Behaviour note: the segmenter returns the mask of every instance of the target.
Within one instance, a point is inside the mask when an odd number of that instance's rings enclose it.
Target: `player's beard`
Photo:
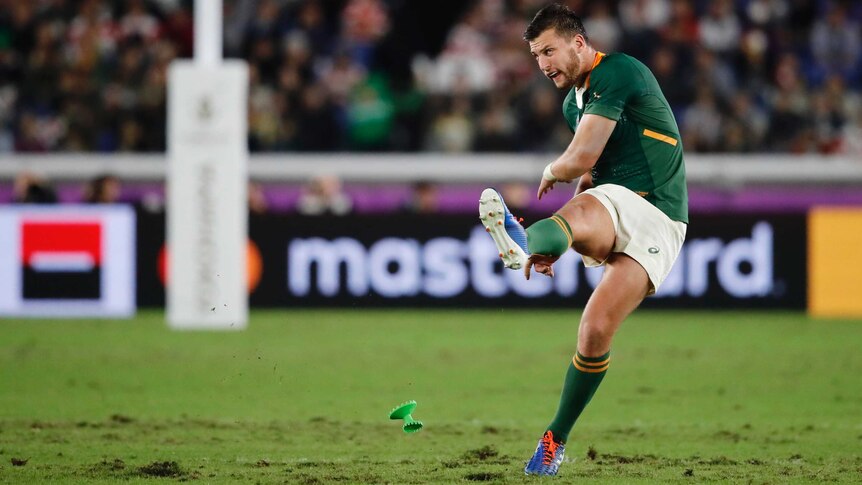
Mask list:
[[[563,83],[557,86],[560,89],[569,89],[575,86],[580,86],[583,84],[586,77],[585,75],[580,75],[580,66],[581,64],[576,52],[572,48],[570,51],[571,57],[569,61],[562,71],[565,78]]]
[[[586,79],[587,73],[581,73],[581,63],[579,58],[573,48],[572,53],[572,58],[567,70],[567,77],[572,80],[570,87],[582,87]]]

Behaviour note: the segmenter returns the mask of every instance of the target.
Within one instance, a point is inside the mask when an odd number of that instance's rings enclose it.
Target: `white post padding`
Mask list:
[[[248,163],[247,128],[248,68],[244,61],[231,61],[210,65],[188,61],[175,61],[169,69],[168,127],[167,226],[168,255],[167,316],[171,327],[185,329],[242,329],[248,324],[247,268],[247,167]]]

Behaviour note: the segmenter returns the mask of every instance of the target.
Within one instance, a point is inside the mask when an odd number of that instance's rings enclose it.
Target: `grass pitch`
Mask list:
[[[578,313],[571,311],[318,311],[254,312],[249,330],[241,333],[170,332],[161,313],[143,313],[133,321],[0,321],[0,483],[198,481],[202,483],[447,483],[456,482],[537,483],[543,480],[523,476],[522,468],[555,410],[564,373],[574,350]],[[639,311],[625,323],[612,350],[613,361],[606,379],[574,430],[557,483],[622,483],[806,483],[862,482],[862,322],[814,321],[795,313],[716,313]],[[413,416],[426,424],[423,431],[408,436],[386,415],[395,405],[412,398],[420,403]]]

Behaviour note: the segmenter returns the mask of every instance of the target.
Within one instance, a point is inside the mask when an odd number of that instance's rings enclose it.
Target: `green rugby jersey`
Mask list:
[[[572,131],[576,130],[579,121],[584,114],[596,114],[618,122],[591,173],[595,185],[610,183],[621,185],[639,194],[667,215],[670,219],[688,223],[688,202],[682,142],[674,116],[653,74],[643,63],[623,53],[599,54],[582,90],[572,87],[563,104],[564,115]]]

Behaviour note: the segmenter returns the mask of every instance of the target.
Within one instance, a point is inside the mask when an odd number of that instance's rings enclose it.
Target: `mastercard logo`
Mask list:
[[[256,244],[252,241],[248,239],[246,249],[247,284],[248,294],[253,293],[260,283],[263,265],[260,251]],[[166,246],[162,246],[158,256],[157,267],[158,276],[163,285],[167,287],[167,280],[169,260],[169,256]]]

